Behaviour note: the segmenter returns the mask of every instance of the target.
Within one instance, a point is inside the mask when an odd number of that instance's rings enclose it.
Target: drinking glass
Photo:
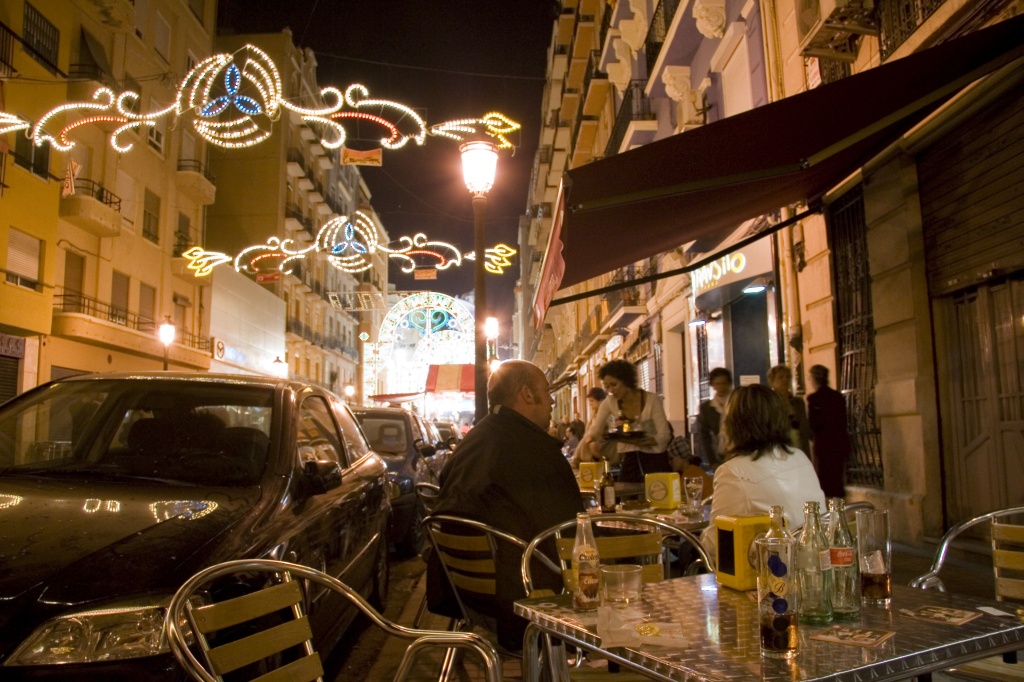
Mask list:
[[[860,568],[862,603],[866,605],[888,606],[891,601],[891,547],[889,517],[887,510],[861,510],[856,512],[857,536],[857,546]]]
[[[687,500],[687,505],[693,514],[701,511],[701,497],[703,490],[704,482],[702,477],[696,476],[684,477],[684,489]]]
[[[642,566],[634,564],[615,564],[617,565],[601,566],[600,571],[600,590],[602,604],[626,604],[637,601],[641,598],[642,584]]]
[[[798,594],[794,563],[796,542],[791,538],[761,537],[755,541],[757,557],[757,590],[761,656],[768,658],[791,659],[796,656],[799,638],[797,626]]]

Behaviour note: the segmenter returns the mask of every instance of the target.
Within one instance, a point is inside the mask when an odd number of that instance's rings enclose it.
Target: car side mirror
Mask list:
[[[436,447],[421,440],[416,442],[416,448],[420,455],[426,458],[433,457],[436,453]]]
[[[317,495],[325,493],[341,486],[342,482],[342,470],[338,462],[327,460],[311,460],[303,463],[303,479],[305,491],[310,495]]]

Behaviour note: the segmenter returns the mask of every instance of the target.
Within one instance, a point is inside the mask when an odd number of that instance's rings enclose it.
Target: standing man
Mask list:
[[[511,360],[502,363],[492,374],[488,383],[488,398],[492,411],[470,431],[460,445],[457,457],[449,458],[440,476],[441,486],[434,511],[483,522],[528,542],[542,531],[558,523],[573,519],[584,508],[579,488],[571,468],[561,451],[562,443],[547,433],[553,404],[547,379],[538,367],[527,361]],[[512,614],[512,601],[525,597],[520,572],[520,552],[505,543],[498,543],[497,606],[496,617],[500,645],[511,650],[520,650],[526,621]],[[428,571],[428,590],[435,586],[428,598],[431,610],[443,613],[443,595],[438,594],[437,587],[447,588],[440,563],[432,556]],[[537,586],[561,591],[561,577],[541,568],[535,573]]]
[[[815,391],[807,399],[814,457],[817,468],[818,477],[826,497],[845,497],[844,474],[851,451],[851,444],[848,431],[846,404],[842,394],[829,386],[829,369],[821,365],[815,365],[810,368],[811,381]]]

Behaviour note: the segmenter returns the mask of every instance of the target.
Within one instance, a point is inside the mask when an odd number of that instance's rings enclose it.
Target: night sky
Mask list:
[[[367,86],[370,96],[397,100],[416,110],[430,124],[465,117],[477,117],[496,109],[522,124],[514,153],[502,152],[495,186],[488,194],[486,227],[488,247],[502,241],[517,248],[518,218],[526,212],[530,172],[540,133],[542,93],[546,71],[546,53],[558,4],[548,0],[383,0],[356,2],[343,0],[306,0],[302,2],[258,3],[247,0],[219,0],[219,31],[227,33],[276,32],[289,26],[296,44],[316,52],[319,86],[333,85],[342,90],[354,82]],[[465,252],[473,249],[471,199],[463,183],[457,142],[429,137],[422,148],[411,143],[401,150],[384,150],[383,168],[360,167],[372,194],[372,203],[392,238],[423,231],[430,238],[451,242]],[[436,281],[416,281],[393,264],[388,276],[399,290],[435,289],[456,296],[473,290],[472,262],[440,272]],[[487,275],[489,307],[501,322],[502,344],[508,344],[515,283],[519,272],[518,255],[504,276]],[[359,129],[348,127],[350,148],[373,149],[381,129],[375,126]]]

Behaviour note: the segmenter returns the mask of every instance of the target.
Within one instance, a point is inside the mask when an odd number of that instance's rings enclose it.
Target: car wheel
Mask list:
[[[373,587],[369,599],[370,603],[379,611],[383,613],[386,606],[390,585],[390,564],[388,560],[388,549],[387,542],[382,539],[379,543],[379,547],[373,570],[372,583]]]
[[[424,544],[424,537],[421,523],[425,515],[422,505],[417,501],[414,506],[414,512],[412,522],[406,533],[405,537],[396,544],[396,548],[399,554],[403,557],[410,557],[418,554],[422,551]]]

